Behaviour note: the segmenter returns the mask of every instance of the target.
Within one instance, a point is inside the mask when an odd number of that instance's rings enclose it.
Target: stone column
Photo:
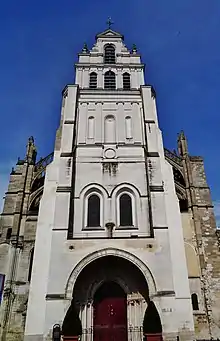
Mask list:
[[[93,320],[92,311],[92,305],[93,304],[89,303],[87,305],[87,332],[86,341],[92,341],[92,318]]]

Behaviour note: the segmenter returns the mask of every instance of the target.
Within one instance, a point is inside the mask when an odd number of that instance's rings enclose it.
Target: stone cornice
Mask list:
[[[150,185],[150,191],[153,192],[164,192],[164,189],[162,185],[161,186],[159,185]]]
[[[47,294],[46,296],[46,300],[64,300],[65,298],[65,294]]]
[[[75,67],[78,68],[87,68],[89,69],[97,67],[98,68],[108,69],[109,68],[113,70],[114,69],[121,69],[125,68],[136,69],[143,69],[145,68],[145,64],[141,63],[142,64],[130,63],[123,63],[113,64],[95,63],[75,63]]]
[[[58,186],[56,192],[65,193],[67,193],[71,192],[72,188],[69,186]]]
[[[138,89],[125,90],[121,89],[110,90],[99,88],[100,89],[96,89],[82,88],[84,89],[80,89],[80,94],[83,95],[87,94],[92,95],[106,95],[106,94],[115,96],[116,94],[119,95],[127,96],[136,95],[140,96],[140,90]],[[93,98],[95,99],[92,100],[97,102],[97,99]],[[118,99],[117,102],[123,102]],[[87,101],[91,102],[90,100]],[[114,100],[115,102],[115,99]]]

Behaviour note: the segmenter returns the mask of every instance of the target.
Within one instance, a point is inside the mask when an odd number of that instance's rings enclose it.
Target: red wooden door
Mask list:
[[[127,304],[126,297],[105,297],[100,300],[94,304],[94,341],[127,341]]]

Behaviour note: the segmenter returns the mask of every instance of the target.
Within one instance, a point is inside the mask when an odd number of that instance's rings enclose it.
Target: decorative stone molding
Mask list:
[[[66,285],[65,294],[65,299],[71,300],[75,283],[79,275],[84,268],[92,262],[99,258],[107,256],[114,256],[123,258],[137,266],[137,267],[143,274],[147,282],[149,290],[149,296],[155,296],[157,291],[155,282],[153,277],[149,269],[138,257],[131,253],[120,249],[112,248],[105,248],[107,249],[102,249],[94,252],[88,255],[81,260],[76,266],[71,273]]]
[[[46,296],[46,300],[63,300],[65,297],[65,295],[63,294],[47,294]]]
[[[164,192],[164,190],[163,186],[161,186],[157,185],[159,186],[154,185],[156,186],[153,185],[151,186],[150,187],[150,191],[153,192]]]
[[[147,156],[150,157],[159,157],[159,153],[157,152],[147,152]]]
[[[71,190],[71,187],[67,186],[58,186],[56,192],[65,192],[63,193],[67,192],[71,192],[72,188]]]
[[[153,120],[145,120],[145,123],[151,124],[155,124],[155,121]]]
[[[65,119],[64,124],[75,124],[75,121],[73,120],[66,120]]]
[[[60,157],[73,157],[74,153],[73,155],[73,152],[64,152],[60,154]]]
[[[175,292],[171,290],[172,291],[158,291],[155,296],[160,297],[173,297],[174,296],[175,298]]]

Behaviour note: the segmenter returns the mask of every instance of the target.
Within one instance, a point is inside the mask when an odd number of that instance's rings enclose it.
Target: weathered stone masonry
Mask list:
[[[136,49],[128,50],[123,42],[123,36],[109,29],[97,36],[97,42],[91,51],[83,49],[77,66],[76,85],[68,85],[63,92],[60,125],[57,131],[54,152],[36,162],[37,153],[33,137],[29,138],[25,158],[19,159],[16,166],[11,172],[8,190],[5,195],[4,207],[0,219],[0,273],[5,275],[5,281],[3,299],[0,311],[0,341],[23,340],[30,286],[37,225],[41,219],[41,229],[48,228],[48,233],[44,239],[52,238],[53,246],[50,268],[49,291],[44,299],[35,286],[35,304],[39,298],[41,302],[39,306],[46,310],[47,320],[38,322],[42,330],[35,333],[35,321],[29,321],[27,340],[51,340],[51,332],[53,317],[52,305],[47,304],[51,297],[59,306],[57,313],[60,320],[64,318],[63,313],[62,298],[68,304],[72,297],[72,285],[68,287],[66,292],[55,291],[63,287],[64,277],[60,276],[58,285],[52,286],[56,278],[54,272],[54,262],[65,259],[65,271],[70,273],[81,264],[82,259],[89,259],[99,246],[98,237],[107,247],[97,252],[100,256],[109,252],[113,256],[126,255],[134,260],[143,257],[146,270],[151,260],[161,289],[151,293],[163,314],[164,324],[169,332],[165,334],[165,340],[176,339],[177,334],[183,340],[192,340],[194,318],[195,336],[198,339],[220,338],[220,267],[219,263],[220,249],[210,192],[205,175],[203,158],[189,155],[186,138],[183,132],[179,133],[177,151],[163,150],[157,119],[155,101],[155,92],[152,87],[144,85],[143,65]],[[115,226],[118,216],[109,209],[109,217],[114,217],[115,222],[103,220],[104,229],[88,231],[82,228],[83,203],[81,187],[86,192],[91,183],[96,183],[101,177],[97,194],[102,185],[106,203],[118,201],[110,195],[124,181],[129,192],[129,184],[136,188],[138,183],[142,192],[138,199],[141,204],[136,214],[140,213],[141,222],[136,228],[135,234],[128,229],[117,229],[116,239],[112,238],[112,230],[107,236],[105,226]],[[169,234],[173,227],[178,225],[181,232],[181,225],[178,221],[179,211],[172,222],[172,213],[164,203],[164,192],[170,199],[166,202],[175,207],[176,195],[179,199],[188,275],[185,268],[183,286],[173,268],[177,266],[177,257],[180,265],[185,266],[184,250],[179,259],[175,249],[175,240]],[[103,73],[109,70],[103,62],[103,54],[104,44],[110,41],[116,44],[118,61],[112,67],[117,77],[117,87],[113,90],[105,90],[103,86]],[[112,117],[113,113],[117,119],[117,126],[118,137],[109,145],[103,138],[104,118]],[[124,137],[125,128],[122,118],[131,118],[135,114],[134,138],[130,140]],[[91,140],[86,131],[87,118],[96,118],[97,126],[95,139]],[[97,70],[98,89],[88,89],[90,65],[92,70]],[[41,211],[50,199],[54,201],[52,214],[53,225]],[[128,90],[123,89],[122,78],[122,70],[131,73],[132,88]],[[167,314],[175,314],[175,303],[177,313],[174,319],[179,327],[172,327]],[[170,272],[169,283],[161,274],[161,270]],[[182,306],[185,307],[184,318],[176,317]],[[143,179],[135,185],[132,179],[134,175]],[[50,184],[45,179],[46,168],[49,170]],[[76,139],[76,116],[80,127]],[[163,156],[173,168],[173,178],[168,166]],[[193,318],[190,303],[189,288],[192,296]],[[179,247],[184,244],[178,231]],[[159,258],[162,262],[163,269],[156,264]],[[89,176],[86,164],[93,168]],[[63,212],[57,216],[55,207]],[[172,288],[174,280],[178,294]],[[35,316],[32,308],[29,316]],[[75,186],[79,192],[75,197]],[[59,179],[53,174],[59,172]],[[99,270],[100,279],[104,273]],[[75,209],[76,219],[71,209]],[[170,220],[165,219],[166,213]],[[183,292],[188,297],[182,297]],[[114,276],[113,271],[108,274]],[[128,128],[127,135],[131,134]],[[77,117],[76,113],[82,113]],[[71,207],[67,209],[69,202]]]

